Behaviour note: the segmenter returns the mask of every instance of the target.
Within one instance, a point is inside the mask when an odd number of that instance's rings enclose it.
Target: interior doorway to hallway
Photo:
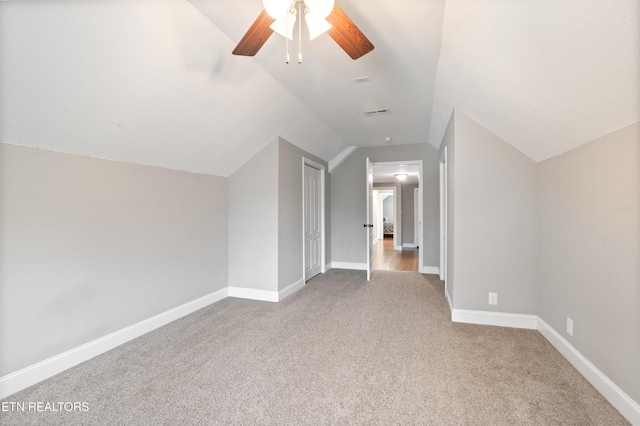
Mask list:
[[[373,210],[373,237],[372,255],[373,269],[384,270],[420,271],[420,264],[421,254],[420,249],[422,234],[422,214],[421,161],[373,163],[373,192],[371,197]]]

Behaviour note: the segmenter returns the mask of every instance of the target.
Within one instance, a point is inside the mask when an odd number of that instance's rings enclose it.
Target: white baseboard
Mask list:
[[[304,286],[304,280],[300,280],[279,292],[274,292],[233,287],[226,288],[202,297],[112,333],[0,378],[0,399],[2,399],[136,338],[227,297],[237,297],[276,302],[283,299]],[[538,316],[485,311],[477,311],[453,309],[448,296],[446,296],[452,315],[453,322],[509,327],[538,330],[628,421],[635,425],[640,425],[640,405],[631,398],[556,331]],[[360,269],[363,264],[355,264],[335,262],[330,266],[340,269]]]
[[[360,263],[338,262],[332,262],[331,265],[332,269],[340,269],[361,270],[367,270],[367,264],[365,263]]]
[[[403,243],[403,248],[416,248],[416,244],[412,243]]]
[[[393,248],[397,251],[401,251],[403,250],[403,246],[401,245],[397,246],[396,246]]]
[[[440,269],[439,267],[429,266],[421,266],[420,269],[420,273],[424,274],[428,274],[439,275],[439,271]]]
[[[632,425],[640,425],[640,405],[630,397],[576,349],[561,335],[547,324],[545,321],[538,317],[538,325],[537,329],[569,362],[601,393]]]
[[[228,296],[238,298],[248,299],[260,301],[277,302],[279,301],[279,293],[276,291],[260,290],[248,288],[236,287],[228,287]]]
[[[451,315],[453,316],[453,309],[452,302],[450,298],[448,293],[445,292],[445,296],[446,300],[447,300]]]
[[[290,285],[278,293],[278,301],[280,301],[303,288],[305,285],[305,281],[304,279],[300,279],[300,280]]]
[[[323,273],[327,272],[332,269],[332,263],[330,262],[328,263],[324,266],[323,272],[322,270]]]
[[[631,398],[575,348],[559,333],[538,316],[495,312],[452,309],[452,321],[472,324],[489,325],[537,330],[609,401],[632,425],[640,425],[640,404]],[[452,303],[449,301],[450,309]]]
[[[452,321],[455,322],[506,327],[528,329],[537,329],[537,316],[533,315],[516,314],[508,313],[485,311],[479,311],[456,309],[452,309]]]
[[[254,300],[260,301],[277,302],[281,301],[290,295],[298,291],[305,286],[304,277],[279,292],[275,291],[262,290],[240,287],[228,287],[228,296],[233,297]]]
[[[106,352],[136,338],[227,297],[227,288],[226,288],[174,308],[162,313],[89,342],[0,378],[0,399],[4,398],[88,360]]]

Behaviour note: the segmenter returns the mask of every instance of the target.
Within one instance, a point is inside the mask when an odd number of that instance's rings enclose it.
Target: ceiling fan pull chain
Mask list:
[[[289,48],[288,38],[285,37],[286,47],[285,63],[288,64],[289,64],[290,61]]]
[[[286,46],[286,50],[285,63],[288,64],[290,63],[289,44],[288,40],[289,41],[288,37],[285,37]],[[294,4],[293,2],[289,8],[289,9],[288,13],[295,14],[295,9]],[[287,31],[288,34],[288,28],[290,20],[288,18],[286,21]]]

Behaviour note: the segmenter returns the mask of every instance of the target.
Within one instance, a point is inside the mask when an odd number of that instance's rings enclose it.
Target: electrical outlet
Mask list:
[[[491,305],[497,305],[498,303],[498,297],[497,293],[491,293],[490,291],[489,296],[489,298],[488,303]]]
[[[573,321],[571,318],[567,317],[567,333],[571,336],[573,336]]]

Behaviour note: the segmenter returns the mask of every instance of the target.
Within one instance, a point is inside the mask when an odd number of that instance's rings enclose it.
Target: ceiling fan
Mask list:
[[[303,13],[312,39],[326,31],[341,48],[353,59],[357,59],[373,50],[374,46],[337,4],[332,0],[263,0],[264,9],[240,41],[233,51],[233,55],[253,56],[257,53],[274,31],[292,40],[293,30],[297,16]]]

